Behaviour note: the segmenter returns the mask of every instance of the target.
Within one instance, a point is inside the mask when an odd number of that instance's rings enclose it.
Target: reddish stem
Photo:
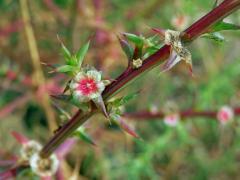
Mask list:
[[[141,74],[150,70],[158,65],[168,58],[170,51],[170,47],[165,45],[159,50],[154,54],[149,57],[144,61],[143,66],[138,69],[131,69],[124,72],[114,81],[110,85],[106,87],[105,91],[103,92],[103,96],[105,100],[111,96],[136,77]],[[189,41],[193,40],[203,33],[212,25],[219,21],[239,8],[240,4],[240,0],[226,0],[218,6],[205,16],[191,26],[185,31],[184,40]],[[77,129],[79,125],[80,125],[93,115],[93,111],[90,112],[82,117],[80,111],[74,115],[72,119],[59,130],[50,140],[41,151],[41,157],[47,157],[55,150],[57,146],[61,144],[68,136],[70,134]]]
[[[155,112],[145,111],[141,111],[139,112],[129,113],[125,113],[124,116],[125,117],[129,119],[138,120],[155,119],[159,119],[164,117],[164,113],[162,112]],[[195,117],[201,117],[212,118],[216,118],[217,116],[217,111],[197,111],[190,109],[188,110],[186,110],[179,113],[182,118]],[[234,114],[236,115],[240,115],[240,107],[236,107],[238,108],[234,108]]]

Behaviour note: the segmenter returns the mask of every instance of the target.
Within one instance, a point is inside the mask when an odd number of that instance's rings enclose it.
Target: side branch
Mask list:
[[[125,113],[123,116],[131,120],[141,121],[155,119],[159,119],[164,118],[165,114],[164,113],[160,111],[160,112],[142,111],[138,112],[130,113]],[[197,111],[190,109],[188,110],[187,110],[179,112],[180,117],[184,118],[197,117],[215,118],[217,117],[217,111]],[[236,115],[240,115],[240,107],[236,107],[238,108],[234,108],[234,114]]]

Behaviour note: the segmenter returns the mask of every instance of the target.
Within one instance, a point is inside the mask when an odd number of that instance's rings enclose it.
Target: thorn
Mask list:
[[[48,72],[49,74],[56,73],[56,70],[53,70]]]
[[[166,30],[159,28],[151,28],[152,30],[153,31],[158,34],[160,35],[160,37],[164,39],[165,37],[165,32]]]
[[[48,67],[52,69],[54,69],[56,68],[52,65],[48,63],[41,61],[40,63],[43,65]]]

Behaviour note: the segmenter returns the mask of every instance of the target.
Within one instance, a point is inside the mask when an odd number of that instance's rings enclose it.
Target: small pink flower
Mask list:
[[[157,114],[158,112],[158,107],[157,106],[153,104],[153,105],[150,106],[150,112],[153,114]]]
[[[224,124],[232,120],[234,116],[234,112],[232,108],[228,106],[224,106],[222,107],[221,107],[217,114],[217,118],[220,123]]]
[[[99,98],[105,87],[104,81],[101,80],[101,73],[98,71],[94,70],[90,70],[86,72],[79,72],[75,77],[70,84],[70,88],[72,92],[74,98],[78,99],[81,102],[87,102],[93,99]]]
[[[174,114],[170,114],[165,116],[164,119],[164,123],[169,126],[174,127],[177,125],[180,119],[178,114],[176,113]]]
[[[189,19],[188,16],[180,15],[173,17],[172,21],[171,22],[172,25],[179,30],[183,30],[188,24],[189,23]]]

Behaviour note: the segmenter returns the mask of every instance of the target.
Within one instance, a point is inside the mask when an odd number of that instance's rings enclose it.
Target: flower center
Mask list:
[[[222,112],[221,115],[222,121],[226,121],[229,120],[229,114],[226,112]]]
[[[90,78],[86,77],[88,78],[84,78],[79,81],[79,84],[77,89],[82,92],[82,94],[86,96],[96,92],[98,90],[97,85],[94,79]]]

